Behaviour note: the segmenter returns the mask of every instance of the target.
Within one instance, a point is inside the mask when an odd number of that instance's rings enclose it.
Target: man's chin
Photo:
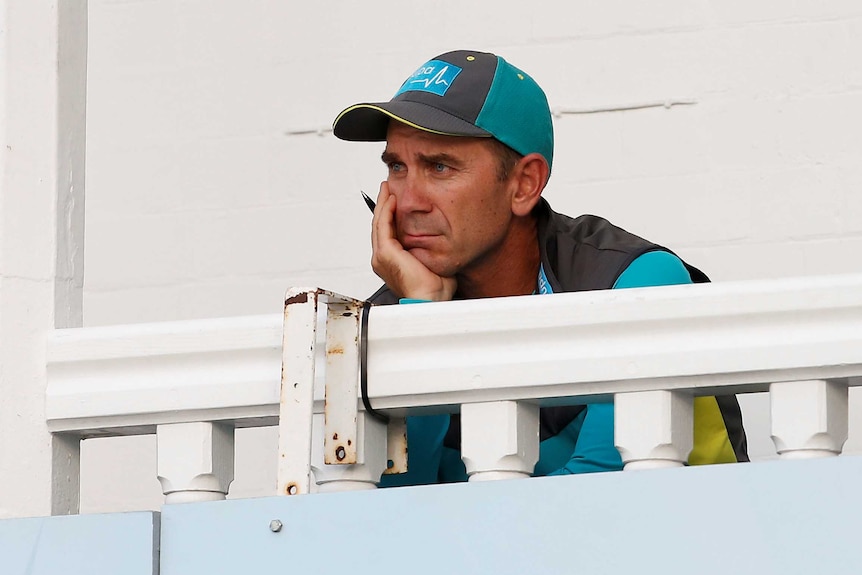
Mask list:
[[[424,248],[413,248],[408,250],[416,259],[432,272],[437,275],[443,277],[454,277],[457,271],[457,267],[440,254],[436,254]]]

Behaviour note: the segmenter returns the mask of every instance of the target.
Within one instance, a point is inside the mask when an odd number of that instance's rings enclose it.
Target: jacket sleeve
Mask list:
[[[588,406],[570,458],[562,467],[547,474],[554,475],[620,470],[623,466],[620,456],[614,445],[614,411],[612,402]],[[674,255],[663,251],[645,253],[633,261],[623,272],[614,284],[614,289],[670,285],[691,283],[691,278],[681,260]]]
[[[680,259],[673,254],[663,251],[652,251],[644,254],[635,259],[620,275],[614,284],[613,289],[661,286],[692,283],[690,274]]]
[[[562,467],[551,472],[547,475],[562,475],[621,470],[623,466],[620,456],[614,445],[614,412],[612,403],[590,404],[585,411],[585,415],[578,435],[574,450],[569,459]]]

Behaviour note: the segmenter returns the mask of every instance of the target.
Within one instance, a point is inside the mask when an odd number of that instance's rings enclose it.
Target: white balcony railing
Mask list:
[[[847,388],[862,384],[862,275],[606,291],[373,308],[367,334],[368,399],[375,408],[391,417],[388,427],[365,413],[358,391],[361,302],[316,289],[289,291],[284,315],[54,331],[48,343],[47,419],[50,431],[73,439],[105,435],[158,434],[158,475],[168,502],[223,499],[233,478],[233,428],[279,424],[279,492],[285,494],[371,487],[390,461],[396,470],[404,466],[403,417],[409,413],[462,412],[462,451],[471,481],[528,476],[538,454],[537,408],[544,403],[615,401],[616,443],[627,469],[683,465],[692,444],[692,397],[700,395],[770,391],[773,440],[782,459],[840,455],[848,429]]]

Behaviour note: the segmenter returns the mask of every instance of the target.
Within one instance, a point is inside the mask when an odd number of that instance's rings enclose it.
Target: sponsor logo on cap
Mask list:
[[[395,95],[395,96],[408,91],[420,91],[429,92],[440,96],[444,95],[451,85],[453,81],[462,70],[461,68],[450,63],[437,60],[431,60],[415,71],[404,83]]]

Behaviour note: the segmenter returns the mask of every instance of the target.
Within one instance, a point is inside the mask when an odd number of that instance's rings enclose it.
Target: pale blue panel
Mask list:
[[[843,457],[823,460],[755,463],[654,471],[609,473],[473,484],[465,484],[169,506],[162,509],[162,575],[257,573],[351,574],[378,573],[442,574],[457,573],[527,574],[602,573],[718,574],[739,573],[778,574],[839,574],[862,573],[858,531],[862,520],[862,457]],[[279,534],[270,531],[270,520],[279,519],[285,525]]]
[[[0,520],[0,574],[9,575],[158,575],[158,546],[159,512],[130,513],[103,514]]]

